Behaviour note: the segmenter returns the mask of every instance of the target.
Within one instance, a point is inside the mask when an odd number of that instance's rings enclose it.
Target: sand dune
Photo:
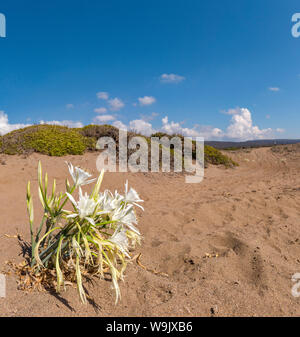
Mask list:
[[[145,201],[145,212],[138,210],[139,226],[144,238],[142,246],[137,248],[136,253],[142,252],[141,261],[147,267],[170,274],[165,277],[148,272],[133,263],[127,267],[125,282],[120,283],[122,298],[118,305],[114,306],[114,295],[109,281],[99,279],[86,287],[98,306],[82,305],[79,301],[76,290],[70,287],[60,295],[43,292],[26,293],[17,289],[16,279],[14,275],[7,276],[7,298],[0,298],[0,316],[7,316],[272,316],[300,316],[300,299],[291,295],[292,275],[300,271],[300,175],[300,152],[297,146],[292,146],[290,153],[284,150],[275,152],[268,148],[235,151],[229,155],[241,165],[233,169],[210,166],[205,172],[205,180],[199,184],[186,184],[182,174],[107,173],[102,188],[123,190],[126,178]],[[19,233],[25,240],[29,240],[25,195],[27,179],[32,181],[32,191],[36,191],[37,180],[36,169],[39,158],[51,178],[57,178],[58,187],[63,187],[67,169],[65,159],[81,166],[96,175],[96,154],[88,153],[82,156],[72,156],[57,158],[34,154],[28,157],[16,156],[1,156],[0,161],[0,265],[3,270],[7,260],[22,261],[22,251],[17,239],[4,236]],[[35,193],[36,209],[39,204]]]

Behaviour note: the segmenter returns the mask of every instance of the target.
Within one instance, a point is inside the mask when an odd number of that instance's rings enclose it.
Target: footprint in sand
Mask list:
[[[231,232],[228,232],[222,235],[217,235],[211,238],[210,239],[210,245],[214,251],[220,254],[220,257],[229,257],[232,262],[232,258],[236,257],[237,267],[241,273],[246,279],[248,283],[254,285],[258,290],[260,295],[263,295],[263,291],[267,289],[267,281],[265,275],[263,261],[260,251],[258,247],[255,248],[251,247],[246,243],[239,239]]]

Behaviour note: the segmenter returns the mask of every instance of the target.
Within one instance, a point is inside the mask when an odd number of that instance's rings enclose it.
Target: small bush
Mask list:
[[[118,144],[119,138],[119,129],[113,126],[109,125],[88,125],[80,129],[77,129],[79,133],[88,138],[92,138],[96,141],[101,137],[109,137],[113,138]]]
[[[205,144],[204,151],[204,157],[205,163],[209,163],[215,165],[223,165],[227,167],[239,166],[238,165],[238,164],[229,157],[223,154],[218,150],[210,146],[206,145]]]
[[[18,130],[16,130],[2,137],[1,152],[8,154],[16,154],[36,152],[52,156],[63,156],[69,154],[83,154],[85,150],[92,146],[92,140],[83,136],[77,131],[66,127],[49,125],[40,125],[38,126],[33,126]]]
[[[166,133],[161,132],[157,132],[153,134],[152,133],[151,137],[156,137],[160,138],[165,137],[170,138],[168,139],[172,138],[172,136]]]

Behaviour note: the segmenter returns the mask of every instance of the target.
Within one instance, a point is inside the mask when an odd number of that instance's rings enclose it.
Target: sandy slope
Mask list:
[[[204,181],[200,184],[185,184],[183,176],[172,174],[137,174],[106,173],[103,188],[123,190],[125,179],[137,190],[145,201],[145,212],[138,211],[140,229],[144,237],[143,245],[136,250],[142,253],[142,263],[152,268],[168,273],[169,278],[154,275],[142,269],[133,263],[127,269],[125,282],[121,283],[122,299],[118,306],[114,306],[114,297],[109,281],[102,280],[86,286],[99,307],[90,305],[84,306],[80,303],[75,289],[70,288],[59,296],[48,293],[26,293],[18,291],[15,276],[7,276],[7,298],[0,298],[0,316],[7,316],[163,316],[218,316],[245,315],[256,316],[280,315],[293,316],[300,315],[300,300],[291,296],[291,276],[300,270],[300,175],[300,152],[274,153],[268,147],[249,151],[238,151],[231,156],[240,163],[240,167],[233,169],[210,167],[206,170]],[[35,192],[37,161],[41,159],[45,170],[63,186],[67,169],[64,161],[69,160],[96,174],[96,153],[82,156],[70,156],[63,158],[53,158],[35,154],[27,158],[20,156],[1,156],[0,163],[5,160],[5,165],[0,165],[0,267],[4,268],[4,262],[8,260],[21,261],[22,252],[17,240],[4,235],[20,233],[25,240],[29,239],[25,199],[26,182],[30,179]],[[218,257],[205,257],[205,253],[218,254]]]

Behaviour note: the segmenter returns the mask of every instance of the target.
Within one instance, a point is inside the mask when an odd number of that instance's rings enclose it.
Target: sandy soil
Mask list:
[[[81,305],[76,290],[70,287],[59,295],[43,292],[26,293],[18,290],[15,275],[7,276],[7,297],[0,299],[0,316],[7,316],[275,316],[300,316],[300,299],[291,295],[292,275],[300,270],[300,174],[300,151],[275,153],[268,148],[250,150],[243,150],[232,153],[231,157],[240,163],[239,168],[231,169],[210,166],[206,171],[204,181],[199,184],[186,184],[182,175],[175,174],[107,173],[102,188],[123,190],[126,178],[144,200],[145,212],[138,211],[139,227],[144,237],[143,244],[135,252],[142,252],[141,262],[148,267],[170,274],[168,278],[151,274],[133,263],[127,267],[125,282],[121,282],[122,299],[118,306],[114,306],[114,295],[109,281],[98,280],[86,287],[97,305]],[[50,177],[58,179],[58,187],[63,187],[67,169],[64,161],[68,160],[89,170],[96,175],[96,154],[89,153],[83,156],[70,156],[62,158],[53,158],[35,154],[28,157],[18,156],[0,156],[0,269],[5,268],[5,261],[10,260],[18,262],[22,260],[22,251],[17,239],[5,236],[19,233],[25,240],[29,240],[29,229],[26,210],[25,195],[27,179],[32,181],[32,191],[36,191],[37,183],[36,172],[38,160],[42,160],[43,167]],[[39,198],[35,192],[36,210]]]

